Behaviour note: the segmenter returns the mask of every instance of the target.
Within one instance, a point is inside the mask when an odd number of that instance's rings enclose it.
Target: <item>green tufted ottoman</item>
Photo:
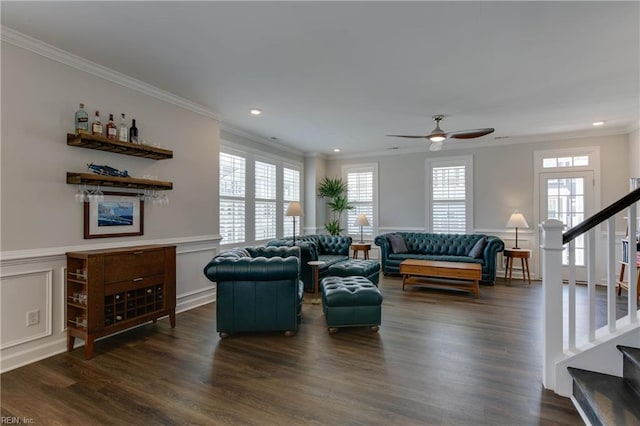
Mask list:
[[[365,277],[357,276],[350,277],[326,277],[321,281],[323,307],[329,333],[334,334],[340,327],[363,326],[369,326],[372,332],[377,332],[381,323],[381,307],[383,296],[379,289]]]
[[[379,281],[380,263],[376,260],[367,260],[354,259],[343,261],[330,266],[327,273],[328,276],[337,276],[341,277],[360,276],[365,277],[374,284],[377,285]]]

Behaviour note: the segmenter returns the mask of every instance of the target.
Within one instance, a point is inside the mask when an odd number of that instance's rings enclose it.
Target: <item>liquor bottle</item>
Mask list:
[[[132,118],[132,125],[130,129],[129,130],[129,142],[136,144],[138,143],[138,130],[136,126],[136,120]]]
[[[92,133],[93,135],[102,136],[102,125],[101,123],[99,111],[96,110],[94,120],[92,124]]]
[[[84,104],[80,102],[79,109],[75,114],[75,127],[76,133],[84,133],[88,134],[89,132],[88,114],[84,109]]]
[[[123,112],[121,115],[121,121],[119,125],[119,135],[118,140],[122,142],[128,142],[128,128],[125,119],[125,115]]]
[[[117,128],[115,123],[113,119],[113,114],[109,114],[109,120],[106,126],[106,135],[108,139],[112,140],[116,140],[117,138]]]

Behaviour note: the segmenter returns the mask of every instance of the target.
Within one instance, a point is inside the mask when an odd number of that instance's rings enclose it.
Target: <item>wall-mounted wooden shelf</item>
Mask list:
[[[138,189],[161,190],[173,190],[173,183],[169,182],[152,180],[127,177],[117,177],[100,175],[89,173],[81,173],[67,172],[67,183],[77,185],[82,184],[105,187],[114,187]]]
[[[82,133],[78,134],[67,133],[67,145],[128,155],[157,160],[173,158],[173,152],[170,150],[144,145],[139,145],[130,143],[111,140],[104,137],[91,135]]]

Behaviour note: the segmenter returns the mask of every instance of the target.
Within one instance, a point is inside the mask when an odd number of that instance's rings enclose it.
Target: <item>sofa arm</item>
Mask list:
[[[204,269],[204,273],[210,281],[216,282],[221,281],[267,281],[290,280],[297,281],[300,267],[300,261],[298,257],[292,256],[286,258],[278,257],[267,258],[261,257],[254,258],[244,257],[234,259],[217,257],[211,260]]]
[[[486,270],[488,274],[487,276],[483,276],[483,280],[492,282],[495,281],[496,276],[497,264],[497,253],[504,251],[504,242],[500,238],[493,236],[487,236],[487,244],[484,250],[483,256]]]
[[[384,274],[387,272],[386,267],[388,257],[391,252],[391,247],[387,238],[387,234],[382,234],[375,237],[374,242],[376,245],[380,247],[380,254],[381,268]]]

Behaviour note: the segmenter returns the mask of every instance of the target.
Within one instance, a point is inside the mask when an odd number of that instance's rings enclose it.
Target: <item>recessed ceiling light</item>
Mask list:
[[[591,124],[594,126],[601,126],[605,124],[607,122],[603,121],[596,121]]]
[[[338,152],[342,151],[338,148],[334,148],[333,151],[334,152],[338,153]]]
[[[255,115],[257,116],[262,114],[262,110],[257,108],[254,108],[250,109],[250,114]]]

